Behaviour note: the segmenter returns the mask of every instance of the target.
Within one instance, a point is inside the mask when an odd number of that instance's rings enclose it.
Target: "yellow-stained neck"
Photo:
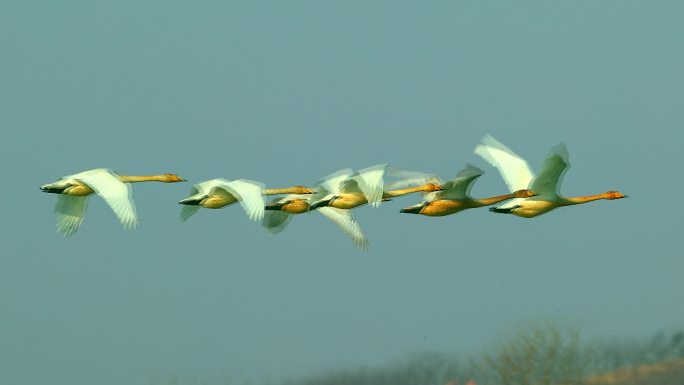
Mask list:
[[[572,205],[581,204],[593,201],[604,199],[611,199],[611,196],[607,193],[603,193],[599,194],[593,195],[574,197],[564,197],[563,200],[564,200],[563,205]]]
[[[292,186],[294,187],[280,188],[269,188],[264,190],[263,194],[266,195],[290,194],[312,194],[314,191],[304,186]]]
[[[175,174],[161,174],[159,175],[138,176],[124,175],[119,175],[120,180],[126,183],[132,183],[153,181],[166,183],[181,182],[186,180]]]
[[[473,201],[477,206],[478,207],[487,206],[506,200],[511,199],[516,197],[515,194],[511,193],[512,194],[508,194],[490,197],[489,198],[473,199]]]
[[[421,192],[427,192],[438,191],[440,190],[439,186],[429,183],[420,186],[408,188],[393,190],[383,191],[383,198],[391,198],[400,196],[412,193]]]

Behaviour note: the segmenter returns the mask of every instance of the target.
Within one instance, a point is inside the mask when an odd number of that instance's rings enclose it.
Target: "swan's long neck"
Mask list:
[[[602,193],[602,194],[574,197],[567,197],[563,198],[564,202],[564,205],[572,205],[581,204],[597,200],[606,199],[608,197],[606,193]]]
[[[510,199],[515,198],[515,194],[504,194],[506,195],[493,196],[493,197],[477,199],[473,199],[473,203],[474,202],[481,207],[482,206],[487,206],[506,200]]]
[[[301,192],[301,188],[293,187],[289,187],[285,188],[268,188],[263,190],[263,194],[266,195],[290,194],[300,194]]]
[[[389,198],[396,197],[408,194],[417,192],[430,191],[428,185],[422,185],[416,187],[384,191],[383,194],[383,198]]]
[[[126,183],[147,182],[149,181],[166,182],[167,180],[165,175],[138,176],[120,175],[119,178],[122,181]]]

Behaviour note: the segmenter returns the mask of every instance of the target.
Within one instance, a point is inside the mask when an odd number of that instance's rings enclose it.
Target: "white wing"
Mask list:
[[[318,181],[316,191],[310,199],[309,201],[312,205],[321,200],[327,200],[340,193],[346,180],[347,181],[353,176],[353,170],[349,168],[346,168],[328,175]]]
[[[317,210],[323,215],[335,223],[353,242],[356,247],[363,250],[367,250],[369,246],[369,242],[363,233],[361,227],[352,215],[350,211],[348,210],[337,209],[332,207],[322,207]]]
[[[438,175],[434,174],[415,171],[411,171],[392,169],[388,169],[387,175],[397,180],[395,180],[385,186],[387,190],[400,189],[412,186],[417,186],[429,183],[434,183],[440,185],[444,183]]]
[[[255,221],[261,220],[264,216],[264,208],[265,204],[262,193],[264,188],[264,185],[258,182],[242,179],[233,181],[219,180],[222,182],[216,186],[222,188],[234,195],[239,199],[241,205],[249,218]]]
[[[182,223],[186,221],[199,210],[200,206],[198,205],[182,205],[180,215],[180,219]],[[199,184],[191,187],[189,198],[200,193],[199,189],[201,184]]]
[[[353,170],[348,168],[346,169],[340,170],[325,177],[320,180],[318,184],[330,193],[333,194],[337,194],[340,192],[341,184],[344,180],[351,178],[353,174]]]
[[[229,180],[221,178],[216,178],[218,179],[213,179],[198,183],[194,185],[191,191],[191,196],[197,194],[201,194],[206,195],[210,193],[211,189]]]
[[[308,194],[302,199],[307,199],[310,204],[312,204],[326,198],[328,195],[332,196],[329,191],[324,188],[321,186],[317,186],[314,190],[316,191],[312,194]]]
[[[264,215],[262,221],[262,225],[266,230],[269,234],[274,235],[284,230],[291,220],[293,215],[283,211],[273,210],[267,210]]]
[[[380,164],[359,171],[353,178],[357,183],[358,187],[366,198],[369,204],[373,207],[378,207],[382,201],[383,189],[384,186],[383,179],[387,165],[385,164]]]
[[[461,170],[454,179],[448,181],[442,185],[443,190],[435,193],[435,198],[439,199],[458,200],[469,199],[470,190],[475,180],[485,173],[478,168],[468,164]]]
[[[78,229],[83,221],[85,212],[87,207],[88,196],[83,197],[60,194],[59,193],[55,207],[57,231],[65,236],[72,236]]]
[[[117,175],[110,170],[104,169],[95,169],[70,176],[81,181],[90,187],[107,203],[117,216],[125,229],[132,229],[136,227],[138,223],[135,205],[132,199],[132,190],[129,185],[121,181]]]
[[[482,139],[482,143],[475,148],[474,152],[483,158],[494,167],[498,169],[507,186],[511,192],[523,189],[527,189],[534,178],[534,174],[526,161],[511,150],[495,139],[491,135],[487,135]]]
[[[532,183],[530,188],[536,193],[540,195],[549,195],[558,196],[560,183],[562,182],[562,177],[569,167],[568,154],[567,150],[564,144],[560,144],[552,149],[543,164],[541,171]]]

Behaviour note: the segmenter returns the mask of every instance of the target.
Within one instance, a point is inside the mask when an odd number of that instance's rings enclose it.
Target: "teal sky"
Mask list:
[[[681,148],[684,143],[684,30],[682,1],[434,1],[313,1],[185,2],[9,1],[0,10],[0,158],[5,178],[0,291],[0,382],[17,385],[146,384],[154,377],[277,379],[351,365],[375,365],[417,350],[475,353],[492,344],[501,329],[540,316],[576,322],[590,336],[639,336],[684,323],[684,307],[677,305],[684,291],[680,200],[670,198],[682,191]],[[53,197],[37,188],[64,175],[104,166],[128,174],[178,173],[194,183],[215,177],[255,179],[273,187],[308,183],[343,167],[362,168],[379,163],[451,177],[468,161],[487,172],[472,189],[475,196],[500,195],[507,190],[497,171],[471,153],[481,137],[489,132],[538,167],[550,148],[563,140],[569,148],[571,165],[561,190],[567,195],[592,194],[617,189],[631,198],[561,209],[531,220],[473,210],[440,219],[398,213],[421,198],[411,195],[375,208],[363,207],[355,212],[371,243],[370,252],[360,252],[332,225],[319,215],[297,216],[285,232],[271,238],[237,207],[201,212],[186,223],[178,223],[179,200],[187,195],[191,184],[140,184],[133,187],[141,225],[135,232],[125,232],[101,199],[92,198],[85,222],[75,237],[66,239],[54,231]]]

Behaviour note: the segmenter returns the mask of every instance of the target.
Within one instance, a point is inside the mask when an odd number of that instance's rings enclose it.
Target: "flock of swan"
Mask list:
[[[613,200],[627,197],[620,192],[612,191],[590,196],[564,197],[558,193],[563,174],[569,167],[567,150],[563,144],[553,147],[536,177],[526,161],[488,134],[473,151],[498,170],[510,191],[506,194],[478,199],[472,197],[469,192],[473,184],[484,172],[473,165],[467,165],[453,179],[445,181],[435,175],[403,171],[388,171],[387,165],[378,165],[357,171],[345,169],[324,177],[312,187],[298,186],[277,189],[267,188],[261,183],[245,179],[231,180],[220,178],[199,183],[193,186],[188,197],[178,202],[182,205],[180,220],[186,221],[201,208],[217,209],[239,202],[250,220],[261,221],[263,227],[272,235],[282,231],[294,215],[315,211],[331,220],[361,249],[368,249],[368,241],[350,210],[365,204],[375,207],[395,197],[418,192],[423,194],[422,202],[403,209],[399,212],[432,216],[446,216],[468,209],[492,205],[508,200],[504,205],[490,208],[491,212],[509,214],[527,218],[538,216],[559,207],[580,204],[600,199]],[[130,183],[153,181],[168,183],[187,181],[174,173],[151,176],[134,176],[120,175],[108,169],[94,169],[63,177],[59,181],[39,187],[43,192],[59,194],[55,207],[57,231],[66,236],[74,235],[83,221],[89,196],[95,193],[107,203],[126,229],[136,228],[138,221]],[[264,195],[282,195],[267,203],[263,200]],[[386,185],[384,175],[392,176],[397,180]]]

